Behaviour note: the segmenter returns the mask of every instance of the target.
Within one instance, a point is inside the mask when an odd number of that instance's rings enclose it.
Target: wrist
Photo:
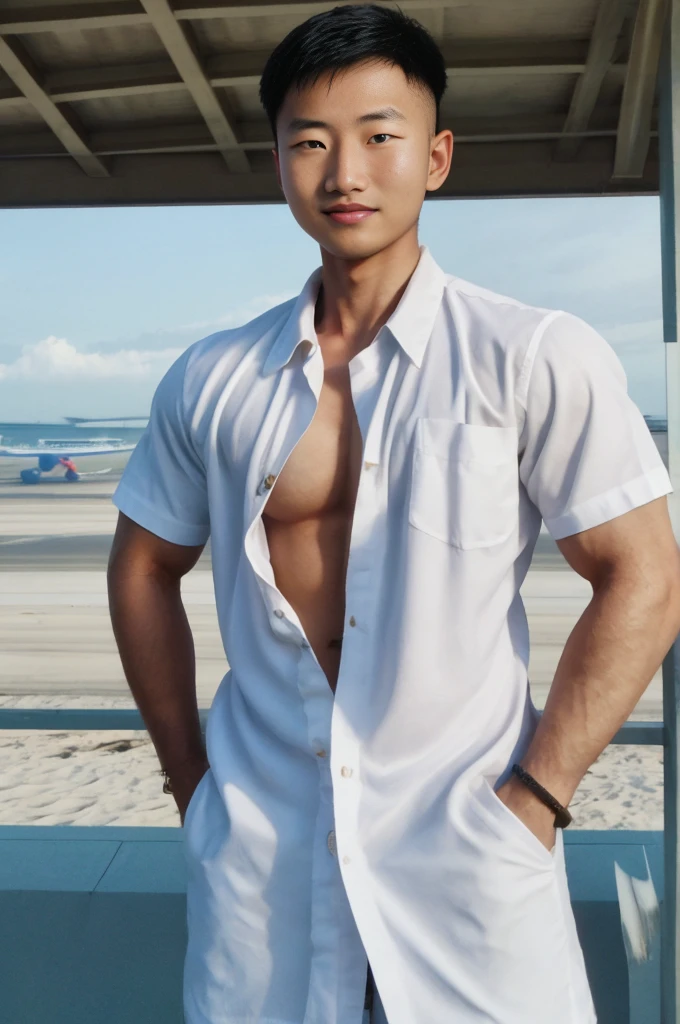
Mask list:
[[[522,786],[554,815],[554,826],[565,829],[573,820],[572,816],[566,805],[561,803],[546,787],[519,763],[513,763],[512,768],[513,777],[517,778]]]
[[[563,771],[556,770],[554,766],[550,766],[526,756],[517,763],[526,771],[562,805],[567,808],[571,801],[581,780]],[[524,785],[517,776],[513,776],[520,785]]]
[[[503,788],[512,804],[516,808],[537,817],[545,817],[553,820],[555,815],[553,810],[540,800],[536,793],[531,790],[515,775],[511,775],[504,784]]]
[[[556,839],[555,813],[538,799],[516,776],[512,775],[496,792],[497,796],[509,809],[538,838],[549,851],[554,850]]]
[[[163,785],[164,791],[177,795],[185,790],[191,790],[210,767],[206,753],[174,762],[168,767],[160,768],[160,773],[164,781]]]

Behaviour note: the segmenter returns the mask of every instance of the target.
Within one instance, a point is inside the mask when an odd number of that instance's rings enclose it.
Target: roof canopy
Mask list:
[[[299,0],[295,3],[225,0],[55,0],[0,0],[0,207],[281,201],[272,167],[270,130],[258,99],[258,77],[269,52],[295,24],[335,4]],[[659,191],[655,101],[657,69],[664,28],[664,0],[400,0],[396,5],[422,22],[439,42],[446,59],[450,84],[442,107],[442,127],[451,127],[457,140],[452,172],[437,197],[632,194]]]

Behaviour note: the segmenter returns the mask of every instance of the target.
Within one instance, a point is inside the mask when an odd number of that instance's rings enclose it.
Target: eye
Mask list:
[[[307,147],[312,148],[323,147],[323,143],[318,140],[304,140],[296,145],[292,148],[305,148]]]
[[[386,133],[378,133],[371,137],[369,141],[378,140],[379,145],[380,144],[388,139],[394,137]]]

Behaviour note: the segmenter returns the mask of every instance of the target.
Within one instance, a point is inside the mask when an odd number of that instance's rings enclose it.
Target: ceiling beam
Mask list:
[[[283,202],[283,197],[271,170],[246,175],[226,173],[221,158],[215,153],[183,155],[125,156],[114,158],[114,174],[108,179],[85,178],[70,161],[62,159],[30,159],[0,160],[0,208],[76,206],[80,207],[165,204]],[[442,188],[425,201],[450,198],[657,194],[658,190],[658,160],[655,141],[651,147],[643,178],[617,182],[610,180],[614,143],[612,139],[590,139],[584,145],[577,160],[569,164],[551,160],[551,143],[508,143],[497,146],[473,145],[460,148],[451,172]]]
[[[61,109],[45,91],[38,80],[38,76],[28,56],[18,42],[0,37],[0,66],[11,79],[16,87],[45,122],[67,152],[87,175],[93,177],[107,177],[109,173],[105,165],[93,152],[86,141],[84,133],[73,115]]]
[[[568,113],[564,123],[564,138],[560,140],[555,148],[556,159],[568,160],[573,159],[578,151],[580,134],[587,126],[596,104],[604,78],[610,67],[618,40],[630,5],[628,0],[600,0],[589,46],[585,69],[576,83]]]
[[[628,67],[621,104],[613,175],[615,179],[640,177],[643,173],[650,142],[652,116],[661,48],[666,20],[667,0],[641,0],[635,24]]]
[[[325,2],[318,0],[297,0],[297,2],[271,2],[271,0],[177,0],[175,7],[176,16],[180,19],[200,20],[219,17],[226,18],[272,17],[281,15],[307,17],[329,10],[338,5],[336,0]],[[470,6],[469,0],[375,0],[378,5],[410,11],[466,8]],[[361,3],[365,0],[346,0],[346,2]]]
[[[186,90],[186,85],[172,61],[168,59],[141,63],[43,71],[42,82],[45,90],[56,103]],[[447,75],[453,82],[480,76],[486,78],[511,74],[521,76],[577,75],[584,71],[584,45],[557,46],[541,42],[530,45],[491,47],[473,43],[463,48],[445,47]],[[270,50],[217,54],[203,60],[204,73],[212,87],[257,86]],[[13,105],[23,94],[9,86],[0,89],[0,107]],[[626,64],[612,66],[622,77],[625,73]]]
[[[0,12],[0,35],[39,33],[118,27],[150,23],[150,17],[140,0],[105,0],[100,3],[66,3],[62,5],[8,6]],[[295,3],[276,3],[253,0],[236,2],[208,0],[178,0],[173,14],[180,20],[199,20],[225,17],[267,17],[283,15],[299,15],[301,19],[336,6],[336,2],[319,2],[315,0],[299,0]],[[375,0],[381,5],[413,10],[438,8],[467,7],[470,0],[400,0]]]
[[[457,116],[452,119],[446,119],[441,128],[450,128],[454,135],[456,144],[544,140],[561,138],[562,132],[562,116],[558,114],[540,114],[499,117]],[[254,150],[270,150],[273,146],[269,125],[265,120],[239,124],[239,132],[243,147]],[[617,129],[615,115],[604,113],[596,118],[588,128],[583,130],[583,137],[615,137]]]
[[[104,156],[127,154],[180,153],[214,152],[219,149],[206,124],[196,122],[191,124],[107,129],[91,133],[90,143],[95,153]],[[561,136],[562,120],[560,115],[541,115],[530,117],[478,118],[457,118],[448,126],[453,129],[457,145],[553,140]],[[0,157],[47,157],[59,155],[60,150],[57,141],[46,132],[20,132],[0,134]],[[270,150],[273,145],[267,121],[258,121],[239,124],[240,148],[254,152]],[[585,138],[615,137],[617,129],[615,117],[604,115],[594,120],[585,133]]]
[[[44,72],[44,85],[56,102],[71,102],[84,100],[179,91],[186,92],[187,87],[171,60],[167,59],[137,64],[124,64]]]
[[[481,41],[469,41],[464,44],[442,44],[442,48],[448,78],[455,79],[477,76],[503,75],[510,73],[521,75],[542,75],[577,74],[583,71],[587,42],[556,43],[552,40],[535,40],[530,42],[492,43]],[[226,85],[257,84],[270,51],[263,50],[214,55],[206,60],[206,67],[213,84]]]
[[[148,24],[149,18],[137,0],[110,0],[108,2],[94,4],[65,4],[61,6],[47,6],[21,7],[0,9],[0,35],[26,34],[107,28],[143,24]]]
[[[214,91],[196,53],[183,28],[177,21],[168,0],[140,0],[168,54],[196,104],[230,171],[237,173],[247,173],[250,169],[246,154],[238,150],[238,140],[229,116]]]

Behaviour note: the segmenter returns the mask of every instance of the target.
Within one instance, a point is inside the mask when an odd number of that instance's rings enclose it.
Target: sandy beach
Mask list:
[[[110,499],[116,480],[109,476],[71,486],[55,480],[31,488],[16,484],[0,484],[0,707],[134,707],[119,661],[108,616],[105,569],[117,513]],[[145,731],[69,733],[0,730],[1,781],[0,824],[62,824],[179,825],[179,818],[172,797],[164,795],[154,748]],[[586,776],[572,804],[576,828],[663,828],[663,755],[660,747],[615,746],[604,752]],[[529,621],[532,649],[529,670],[534,702],[542,708],[567,635],[591,597],[590,585],[573,572],[548,534],[542,532],[522,593]],[[183,595],[196,643],[198,704],[207,709],[227,667],[218,631],[208,549],[183,584]],[[632,717],[655,721],[662,717],[661,674],[659,670]]]

